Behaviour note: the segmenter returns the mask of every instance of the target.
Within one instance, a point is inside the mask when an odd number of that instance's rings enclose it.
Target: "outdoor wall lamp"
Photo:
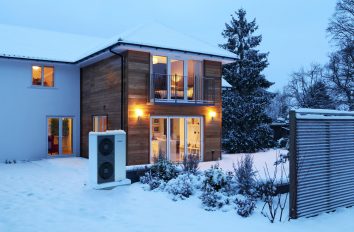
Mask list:
[[[216,116],[216,112],[214,111],[210,111],[209,114],[212,120],[213,122],[214,120],[214,119]]]
[[[135,110],[136,115],[138,119],[138,122],[140,120],[143,115],[143,113],[142,109],[139,109],[139,108]]]

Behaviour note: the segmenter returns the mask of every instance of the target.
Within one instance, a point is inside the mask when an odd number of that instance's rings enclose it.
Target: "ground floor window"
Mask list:
[[[189,154],[193,154],[198,155],[202,160],[202,152],[203,126],[202,128],[203,121],[203,117],[193,116],[189,117],[159,116],[155,116],[151,118],[150,135],[151,135],[150,142],[151,146],[150,157],[152,163],[160,155],[164,156],[168,159],[174,162],[182,162],[185,155]]]
[[[73,118],[69,117],[47,117],[48,143],[48,155],[52,156],[55,155],[69,155],[73,154]]]
[[[93,131],[96,132],[103,132],[107,131],[108,116],[93,116]]]

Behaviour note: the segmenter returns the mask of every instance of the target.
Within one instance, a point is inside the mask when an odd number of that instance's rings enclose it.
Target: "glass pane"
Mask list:
[[[170,122],[170,160],[174,162],[181,162],[183,161],[184,153],[184,118],[172,118]]]
[[[42,77],[41,79],[42,68],[39,66],[32,66],[32,85],[39,85],[40,87],[41,83],[41,81]]]
[[[43,84],[44,86],[53,87],[54,85],[54,68],[52,67],[44,67],[44,80]]]
[[[163,155],[165,158],[167,154],[167,119],[165,118],[153,118],[151,127],[152,139],[151,143],[152,149],[151,162],[155,162],[154,161],[159,155]]]
[[[188,90],[187,92],[188,100],[193,100],[199,99],[201,98],[197,96],[200,96],[201,90],[201,86],[200,82],[202,75],[202,62],[200,61],[189,60],[188,63]]]
[[[198,155],[199,158],[201,154],[201,119],[199,118],[187,118],[187,140],[188,150],[188,154]]]
[[[72,144],[73,138],[73,119],[71,118],[62,118],[62,153],[65,154],[72,154],[73,152],[73,142]]]
[[[107,129],[107,116],[93,116],[93,131],[96,132],[105,132]]]
[[[154,96],[154,98],[159,99],[167,99],[168,95],[167,94],[167,57],[161,56],[153,56],[153,73],[152,77],[154,92],[153,90]]]
[[[59,154],[59,119],[57,118],[48,118],[48,123],[47,121],[48,129],[48,155],[55,155]]]
[[[171,98],[174,99],[184,99],[184,70],[183,72],[184,66],[184,62],[181,60],[171,60]]]

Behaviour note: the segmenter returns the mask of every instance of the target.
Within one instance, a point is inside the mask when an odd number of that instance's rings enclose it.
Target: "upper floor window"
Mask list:
[[[32,85],[36,86],[53,87],[54,87],[54,67],[48,66],[39,66],[35,65],[33,66],[32,67]]]
[[[168,102],[209,104],[214,102],[215,98],[215,79],[203,77],[203,61],[198,60],[176,59],[171,57],[161,56],[152,56],[152,67],[150,99],[155,102]]]

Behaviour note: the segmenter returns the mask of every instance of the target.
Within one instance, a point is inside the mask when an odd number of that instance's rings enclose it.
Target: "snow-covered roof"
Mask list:
[[[108,39],[106,38],[94,37],[65,33],[13,26],[0,24],[1,37],[0,38],[0,57],[9,57],[29,59],[34,59],[65,62],[77,62],[102,50],[115,45],[126,44],[135,45],[190,52],[200,54],[216,56],[220,59],[236,59],[235,54],[220,48],[178,32],[160,24],[156,23],[151,23],[146,25],[137,27]]]

